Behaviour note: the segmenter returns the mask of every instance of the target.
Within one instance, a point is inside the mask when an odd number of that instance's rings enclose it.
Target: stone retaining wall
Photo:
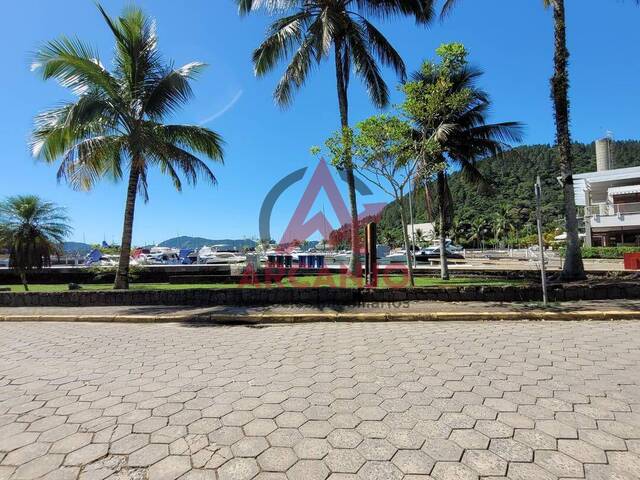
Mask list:
[[[28,281],[32,284],[104,283],[113,283],[115,276],[115,267],[90,268],[78,267],[57,267],[40,270],[33,270],[28,273]],[[213,276],[218,281],[225,281],[231,277],[231,269],[229,265],[165,266],[157,266],[133,267],[133,275],[136,282],[153,283],[168,283],[173,275],[185,275],[204,274]],[[21,284],[19,275],[12,269],[0,268],[0,285]]]
[[[376,302],[400,302],[417,300],[452,301],[541,301],[540,286],[531,286],[438,287],[383,289],[301,288],[250,288],[206,289],[139,291],[77,291],[50,293],[10,293],[0,292],[0,306],[119,306],[142,305],[174,305],[197,306],[232,305],[294,304],[328,305]],[[585,285],[551,286],[549,290],[549,301],[619,299],[640,299],[640,285],[636,282],[622,282]]]

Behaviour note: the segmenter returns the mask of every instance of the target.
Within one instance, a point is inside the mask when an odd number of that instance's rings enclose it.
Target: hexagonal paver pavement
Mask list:
[[[264,328],[127,324],[0,323],[0,479],[48,479],[121,478],[158,480],[351,480],[580,479],[640,479],[640,321],[598,322],[457,323],[319,324],[275,326]]]

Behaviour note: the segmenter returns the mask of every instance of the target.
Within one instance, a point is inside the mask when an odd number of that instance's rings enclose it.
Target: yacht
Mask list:
[[[384,257],[384,260],[390,263],[406,263],[407,259],[407,253],[405,249],[398,249],[391,252]]]
[[[139,265],[175,265],[180,264],[179,250],[168,247],[163,247],[156,246],[149,248],[136,248],[132,254],[132,264]]]
[[[156,253],[142,254],[137,258],[138,264],[143,265],[176,265],[180,264],[180,259],[178,253],[172,252],[166,253]]]
[[[119,264],[119,255],[102,255],[98,261],[91,263],[92,266],[109,267],[117,267]]]
[[[352,252],[351,250],[343,250],[336,252],[332,257],[334,263],[344,264],[348,264],[349,263],[351,258]]]
[[[197,254],[197,263],[202,264],[234,264],[246,262],[246,256],[241,254],[225,245],[214,245],[212,246],[205,246],[200,249]]]

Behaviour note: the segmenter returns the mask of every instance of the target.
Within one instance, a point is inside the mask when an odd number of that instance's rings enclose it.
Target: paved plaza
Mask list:
[[[174,324],[0,323],[0,479],[66,478],[270,480],[428,479],[451,480],[509,478],[515,480],[579,479],[626,480],[640,478],[640,322],[474,322],[314,324],[252,327]]]

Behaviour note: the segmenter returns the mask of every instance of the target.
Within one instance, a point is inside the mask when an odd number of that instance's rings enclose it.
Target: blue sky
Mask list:
[[[150,203],[138,203],[134,232],[134,244],[155,243],[177,235],[230,238],[257,237],[260,203],[275,182],[297,168],[309,166],[306,178],[282,196],[274,211],[272,230],[275,237],[283,232],[315,164],[308,148],[319,144],[337,128],[338,116],[332,63],[327,62],[316,69],[306,87],[297,94],[294,105],[285,111],[273,105],[272,92],[280,71],[261,79],[254,78],[249,57],[263,36],[269,19],[262,15],[238,18],[233,0],[141,0],[136,2],[157,20],[161,51],[178,65],[199,59],[211,65],[195,84],[195,99],[170,121],[186,123],[203,123],[223,135],[227,143],[224,166],[214,166],[220,184],[214,188],[204,183],[177,194],[168,180],[155,172],[150,179]],[[67,207],[75,230],[73,240],[92,242],[120,240],[125,187],[106,181],[90,193],[76,192],[55,180],[55,167],[32,160],[27,145],[34,115],[68,97],[68,93],[53,82],[43,82],[30,70],[31,54],[39,45],[62,34],[75,35],[98,48],[103,63],[108,64],[114,44],[92,0],[25,0],[5,3],[0,24],[0,42],[4,67],[0,82],[0,96],[3,114],[0,118],[0,196],[33,193]],[[552,13],[543,9],[541,0],[466,0],[446,22],[424,29],[407,20],[375,21],[403,56],[409,70],[413,70],[443,42],[464,42],[473,62],[486,71],[481,83],[493,98],[492,121],[518,120],[527,124],[525,143],[552,143],[554,130],[547,82],[552,71]],[[566,0],[571,67],[572,134],[575,140],[589,142],[611,129],[617,139],[639,138],[640,84],[640,11],[631,0]],[[349,90],[353,123],[375,113],[360,83],[354,78]],[[127,2],[121,0],[104,0],[107,11],[116,15]],[[385,72],[395,103],[400,101],[393,72]],[[383,193],[365,201],[385,200]],[[316,207],[329,202],[320,197]]]

